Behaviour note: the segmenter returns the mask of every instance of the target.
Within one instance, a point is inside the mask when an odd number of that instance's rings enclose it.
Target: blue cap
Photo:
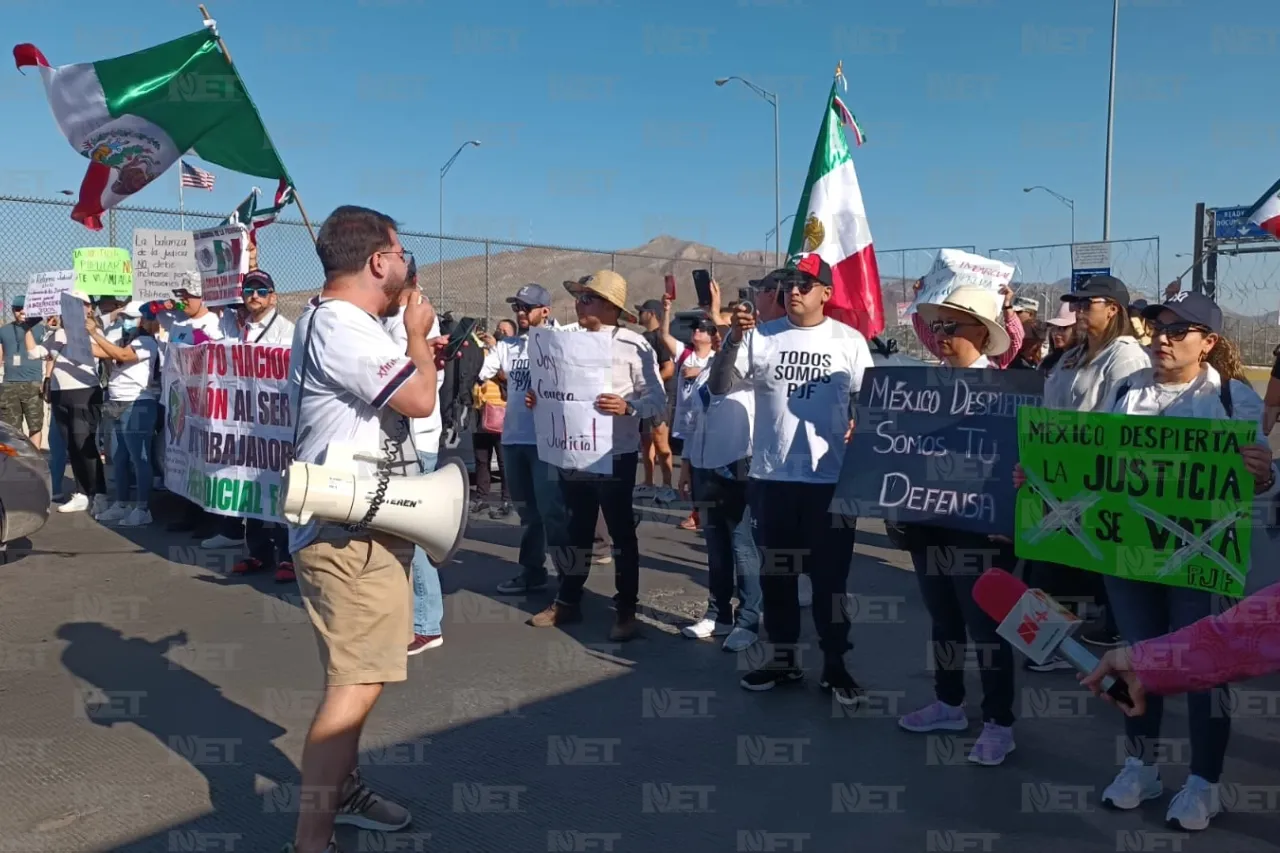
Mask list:
[[[536,283],[530,283],[519,288],[514,296],[506,299],[506,303],[513,304],[517,303],[533,307],[551,307],[551,296],[547,289]]]
[[[1221,333],[1223,326],[1223,315],[1219,306],[1210,298],[1201,293],[1182,291],[1167,299],[1163,304],[1148,306],[1143,312],[1143,317],[1152,321],[1163,311],[1169,311],[1185,322],[1201,326],[1214,333]]]

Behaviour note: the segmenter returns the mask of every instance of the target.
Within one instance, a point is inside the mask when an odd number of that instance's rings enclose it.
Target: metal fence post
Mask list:
[[[486,239],[484,243],[485,252],[485,329],[489,330],[491,301],[490,294],[490,242]]]
[[[610,255],[610,271],[616,271],[616,254],[611,252]]]

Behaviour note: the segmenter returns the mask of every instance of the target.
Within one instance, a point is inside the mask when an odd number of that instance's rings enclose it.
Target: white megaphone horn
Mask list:
[[[468,474],[464,465],[455,458],[448,459],[436,472],[415,476],[361,475],[357,461],[379,462],[379,457],[355,453],[350,446],[334,442],[328,447],[324,464],[293,462],[283,476],[283,517],[292,524],[303,525],[315,518],[343,525],[356,525],[365,519],[372,505],[377,508],[368,524],[368,529],[388,533],[420,546],[435,566],[444,566],[457,550],[464,536],[468,517]]]

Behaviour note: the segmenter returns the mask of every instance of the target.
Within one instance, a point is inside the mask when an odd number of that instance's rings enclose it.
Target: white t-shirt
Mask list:
[[[47,350],[55,355],[50,385],[51,390],[66,391],[99,387],[99,383],[96,366],[96,362],[86,365],[68,358],[63,354],[67,343],[65,328],[59,328],[48,335],[43,344]]]
[[[695,397],[699,390],[706,382],[709,375],[707,369],[714,354],[710,352],[706,357],[700,357],[690,349],[681,361],[678,357],[674,373],[675,389],[675,403],[672,422],[671,435],[677,438],[688,438],[693,434],[696,402]],[[683,373],[687,370],[699,370],[698,376],[692,379],[686,379]]]
[[[741,343],[735,362],[736,371],[750,383],[755,393],[755,414],[750,477],[754,479],[812,483],[833,483],[838,480],[845,451],[845,435],[849,428],[851,398],[856,400],[865,370],[873,365],[866,339],[854,328],[828,318],[814,327],[795,327],[786,316],[749,330]]]
[[[133,402],[139,399],[159,399],[158,382],[153,382],[159,357],[159,343],[152,337],[144,335],[134,338],[128,345],[137,355],[137,361],[129,363],[111,362],[107,391],[107,398],[114,402]]]
[[[444,380],[444,370],[437,370],[436,378],[437,392],[437,405],[429,417],[411,419],[414,446],[419,451],[438,454],[442,431],[442,414],[443,402],[440,398],[440,393]],[[403,352],[407,352],[408,341],[403,319],[403,307],[395,316],[381,320],[383,327]],[[427,338],[440,337],[439,320],[435,318]]]
[[[218,341],[224,338],[220,317],[211,310],[197,318],[184,318],[176,321],[169,327],[169,342],[191,345],[195,345],[195,330],[200,329],[212,340]]]
[[[527,333],[517,336],[503,339],[487,354],[478,378],[482,382],[494,378],[501,369],[507,380],[507,403],[503,422],[502,445],[536,445],[536,434],[533,411],[525,405],[525,396],[531,385],[529,359],[527,352],[528,338]]]
[[[392,396],[417,371],[413,363],[376,318],[346,300],[328,299],[309,305],[296,326],[290,370],[290,395],[294,401],[297,438],[293,457],[298,461],[324,464],[331,443],[344,443],[359,453],[382,454],[389,434],[397,438],[392,449],[402,459],[407,455],[405,447],[409,430],[404,418],[387,407]],[[321,536],[321,525],[314,521],[302,527],[290,525],[288,546],[293,553]],[[374,476],[377,466],[363,461],[355,463],[363,476]],[[314,322],[314,333],[307,335]],[[394,468],[392,473],[407,473]]]

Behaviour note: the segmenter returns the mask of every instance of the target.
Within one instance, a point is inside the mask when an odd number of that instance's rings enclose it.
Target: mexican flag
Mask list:
[[[248,228],[250,241],[256,246],[256,230],[275,222],[283,208],[293,201],[293,190],[286,180],[282,179],[277,189],[273,204],[268,207],[258,207],[261,194],[260,188],[254,187],[250,194],[224,222],[223,225],[243,225]]]
[[[789,256],[810,252],[816,253],[831,266],[834,280],[833,295],[826,307],[827,315],[857,329],[870,340],[885,328],[880,280],[871,234],[855,169],[843,128],[847,126],[859,146],[865,138],[852,115],[837,95],[837,87],[843,79],[838,73],[832,87],[811,161],[805,187],[797,210],[789,247]]]
[[[1245,216],[1248,221],[1274,237],[1280,240],[1280,181],[1270,187],[1267,191],[1249,210]]]
[[[22,44],[13,49],[18,68],[37,67],[56,121],[73,148],[90,161],[71,218],[96,231],[101,228],[100,214],[147,186],[190,150],[204,160],[244,174],[287,181],[287,173],[237,72],[218,48],[218,37],[211,27],[133,54],[92,63],[52,67],[34,45]]]

